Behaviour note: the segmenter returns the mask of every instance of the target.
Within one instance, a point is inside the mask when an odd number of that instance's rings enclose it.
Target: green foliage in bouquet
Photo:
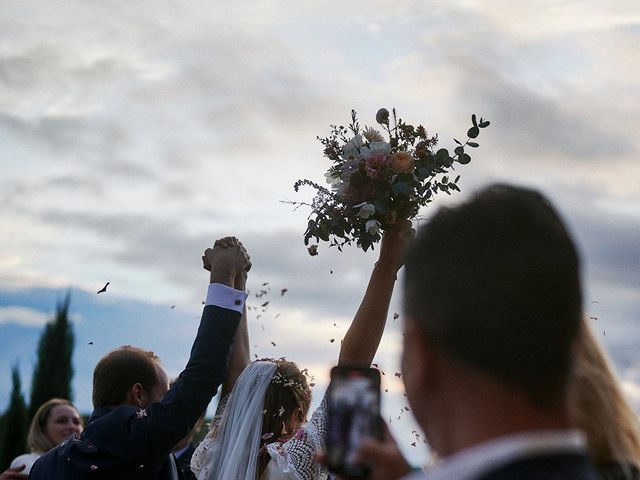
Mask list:
[[[467,132],[467,140],[463,143],[454,138],[457,145],[452,155],[445,147],[434,152],[438,135],[430,136],[422,125],[415,127],[396,117],[395,109],[392,110],[392,123],[388,110],[383,108],[377,112],[376,119],[382,130],[370,127],[361,128],[355,110],[351,111],[351,122],[347,127],[332,125],[330,135],[324,138],[318,137],[324,148],[324,154],[332,163],[325,176],[331,188],[326,188],[307,179],[299,180],[293,185],[296,193],[302,185],[312,186],[317,192],[311,204],[300,202],[290,202],[297,206],[306,205],[312,209],[304,236],[305,246],[312,239],[326,241],[340,250],[355,241],[356,245],[366,251],[379,241],[383,232],[398,220],[415,218],[420,208],[431,202],[435,194],[442,192],[449,194],[453,191],[458,191],[459,174],[452,181],[447,173],[454,168],[454,163],[467,164],[471,161],[469,150],[480,146],[474,141],[481,129],[489,126],[490,122],[472,115],[472,125]],[[309,249],[312,256],[317,251],[313,244]]]

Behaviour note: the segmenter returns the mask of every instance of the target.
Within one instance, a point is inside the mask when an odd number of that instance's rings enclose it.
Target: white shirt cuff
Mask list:
[[[213,305],[242,313],[244,308],[245,302],[248,295],[247,293],[219,283],[211,283],[209,286],[206,301],[206,305]]]

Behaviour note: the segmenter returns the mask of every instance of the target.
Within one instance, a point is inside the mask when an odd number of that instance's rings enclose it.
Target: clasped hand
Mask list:
[[[236,287],[241,285],[244,290],[244,283],[246,280],[246,276],[251,267],[250,257],[247,251],[243,245],[236,237],[231,236],[219,239],[215,241],[213,248],[207,248],[202,256],[203,264],[203,268],[211,272],[210,279],[211,283],[221,283]]]

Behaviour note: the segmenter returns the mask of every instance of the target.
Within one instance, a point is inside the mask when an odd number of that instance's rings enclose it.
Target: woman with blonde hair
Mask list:
[[[579,338],[575,347],[574,368],[570,386],[569,405],[571,416],[576,426],[585,432],[589,449],[593,460],[603,480],[640,480],[640,421],[627,401],[605,351],[596,339],[592,330],[586,321],[583,322]]]
[[[34,415],[28,434],[27,444],[30,452],[19,456],[11,462],[10,469],[17,469],[24,464],[25,468],[19,472],[27,475],[38,458],[73,434],[83,432],[83,422],[79,413],[72,403],[64,399],[53,398],[41,405]]]

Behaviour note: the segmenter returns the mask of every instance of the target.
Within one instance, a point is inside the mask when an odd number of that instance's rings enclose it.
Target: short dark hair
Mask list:
[[[140,383],[146,391],[150,391],[159,381],[157,371],[159,364],[159,358],[152,352],[129,345],[125,345],[108,353],[99,361],[94,370],[93,381],[93,401],[94,407],[116,406],[122,404],[126,399],[127,392],[135,383]]]
[[[558,402],[566,387],[571,365],[571,346],[577,334],[581,318],[582,302],[578,253],[569,234],[557,212],[541,194],[532,190],[505,185],[493,185],[480,191],[468,201],[456,207],[440,209],[421,231],[407,254],[405,265],[405,306],[407,314],[439,349],[466,365],[489,373],[504,383],[520,390],[542,408]]]

